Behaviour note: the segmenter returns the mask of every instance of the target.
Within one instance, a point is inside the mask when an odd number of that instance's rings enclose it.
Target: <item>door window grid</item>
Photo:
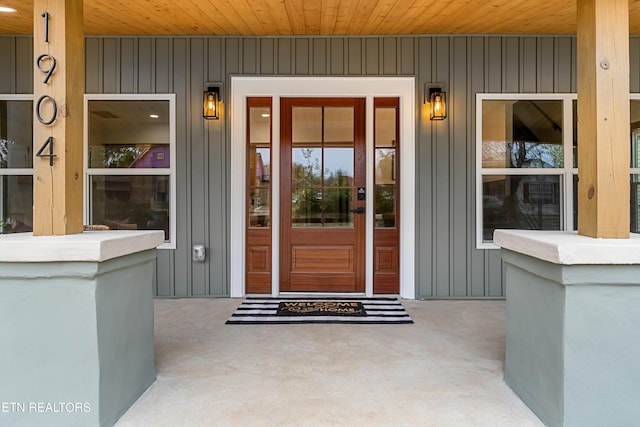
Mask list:
[[[292,227],[354,227],[352,207],[354,200],[354,109],[350,107],[324,107],[293,107],[292,112],[292,130],[291,175],[292,179],[291,206]]]

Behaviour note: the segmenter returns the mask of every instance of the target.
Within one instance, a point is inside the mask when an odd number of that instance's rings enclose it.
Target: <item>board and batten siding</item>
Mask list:
[[[159,250],[155,279],[155,293],[159,297],[229,296],[229,241],[229,193],[230,133],[228,116],[223,113],[221,121],[206,121],[201,118],[202,92],[206,82],[223,82],[222,98],[228,100],[231,75],[310,76],[416,76],[416,194],[402,197],[416,197],[416,294],[418,298],[491,298],[504,296],[500,251],[476,249],[475,177],[475,93],[567,93],[576,91],[575,38],[571,36],[424,36],[294,37],[129,37],[86,36],[86,94],[175,93],[177,98],[177,250]],[[33,45],[31,36],[0,36],[0,43],[0,94],[32,93]],[[422,105],[424,83],[444,83],[449,97],[449,115],[445,122],[430,122]],[[631,37],[631,92],[640,92],[640,38]],[[204,244],[207,249],[207,262],[191,262],[192,244]]]

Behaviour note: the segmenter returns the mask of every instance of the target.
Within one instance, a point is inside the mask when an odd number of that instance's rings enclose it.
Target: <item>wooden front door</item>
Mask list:
[[[364,292],[365,288],[365,152],[365,98],[281,98],[281,213],[280,290],[287,292]]]

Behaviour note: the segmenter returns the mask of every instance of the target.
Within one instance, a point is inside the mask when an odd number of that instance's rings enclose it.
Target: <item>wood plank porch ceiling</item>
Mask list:
[[[84,32],[89,35],[261,35],[279,36],[300,35],[381,35],[406,34],[576,34],[576,0],[84,0]],[[0,5],[15,8],[18,13],[0,13],[0,34],[33,34],[33,0],[0,0]],[[630,0],[630,34],[640,34],[640,0]]]

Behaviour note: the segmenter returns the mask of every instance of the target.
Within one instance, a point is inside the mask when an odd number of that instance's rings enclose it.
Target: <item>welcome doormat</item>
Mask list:
[[[318,298],[314,297],[302,298],[266,298],[253,297],[246,298],[226,322],[226,324],[285,324],[308,323],[390,324],[400,324],[413,323],[412,319],[397,298]]]
[[[321,301],[283,301],[279,302],[276,314],[278,316],[354,316],[361,317],[367,314],[362,302],[358,301],[333,301],[323,300]]]

